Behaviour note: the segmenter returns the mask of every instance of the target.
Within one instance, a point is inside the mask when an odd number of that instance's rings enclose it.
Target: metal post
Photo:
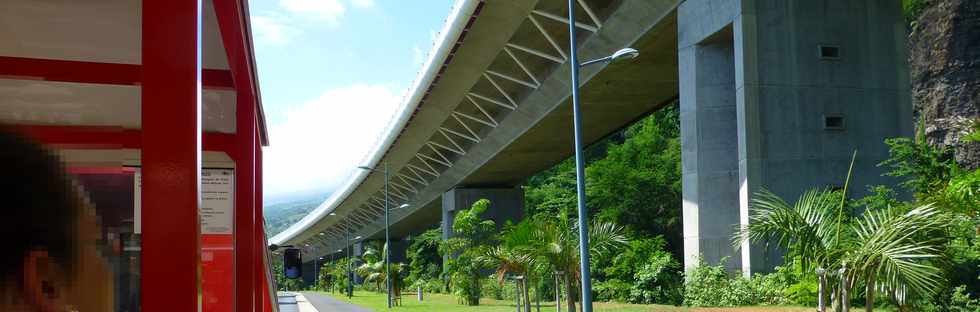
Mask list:
[[[347,249],[346,247],[347,255],[347,277],[348,283],[346,291],[349,299],[352,298],[353,285],[352,262],[352,253],[350,241],[350,220],[348,216],[346,227],[345,226],[346,231]]]
[[[556,308],[556,312],[561,312],[561,278],[562,272],[558,271],[556,272],[555,273],[555,292]]]
[[[817,268],[816,273],[818,277],[818,307],[817,312],[826,312],[826,298],[825,294],[826,288],[826,270],[822,268]]]
[[[423,302],[423,289],[422,285],[417,285],[417,299],[419,302]]]
[[[392,306],[392,282],[390,272],[390,249],[391,249],[389,237],[389,179],[388,162],[385,160],[384,167],[384,187],[385,199],[384,208],[385,230],[385,240],[384,253],[385,269],[387,292],[387,306],[390,310]]]
[[[842,311],[849,311],[849,294],[848,283],[849,285],[848,279],[846,275],[846,263],[844,263],[842,267],[839,272],[840,272],[840,278],[841,282],[840,287],[841,294],[840,299],[840,306],[842,307]]]
[[[516,292],[515,296],[519,298],[518,301],[522,303],[522,304],[519,308],[519,310],[522,306],[524,312],[530,312],[529,299],[523,296],[527,291],[527,281],[526,276],[522,275],[516,277],[517,283]]]
[[[515,286],[515,302],[516,312],[521,312],[521,298],[518,294],[520,291],[520,277],[516,277],[514,278]]]
[[[588,220],[585,202],[584,156],[581,129],[581,116],[578,91],[579,85],[579,65],[577,55],[575,16],[575,0],[568,0],[569,37],[570,47],[571,88],[574,132],[576,171],[576,180],[579,236],[580,268],[581,274],[582,312],[592,312],[591,281],[589,253]]]

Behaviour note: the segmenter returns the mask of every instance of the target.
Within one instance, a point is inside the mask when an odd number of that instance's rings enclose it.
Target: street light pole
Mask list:
[[[586,219],[588,218],[585,203],[584,159],[581,132],[581,116],[578,91],[579,83],[579,66],[577,55],[577,47],[575,17],[575,0],[568,0],[569,35],[570,49],[571,85],[575,154],[578,221],[581,281],[582,305],[582,312],[592,312],[591,282],[590,269],[588,231]]]
[[[350,241],[350,218],[348,217],[345,229],[346,231],[347,249],[346,247],[347,257],[347,276],[348,286],[346,290],[348,298],[352,298],[353,285],[352,262],[352,253]]]
[[[383,254],[385,269],[386,290],[387,296],[387,306],[390,310],[392,306],[392,282],[390,272],[390,242],[389,229],[390,225],[389,220],[389,169],[388,162],[385,160],[383,169],[384,181],[384,212],[385,234],[385,243],[383,249]],[[360,166],[357,168],[371,172],[378,172],[376,168],[365,166]]]
[[[390,310],[392,306],[392,282],[390,272],[390,252],[389,223],[389,179],[388,162],[385,160],[384,167],[384,188],[385,198],[384,209],[385,231],[384,257],[385,263],[386,286],[387,292],[387,306]]]
[[[579,68],[591,64],[611,62],[621,59],[634,58],[640,53],[636,50],[631,48],[621,49],[609,56],[584,62],[578,64],[575,10],[575,0],[568,0],[568,16],[570,51],[571,87],[574,134],[576,172],[576,182],[579,242],[581,281],[582,312],[592,312],[591,279],[590,268],[588,226],[588,217],[586,208],[584,160],[581,128],[582,124],[579,97]]]

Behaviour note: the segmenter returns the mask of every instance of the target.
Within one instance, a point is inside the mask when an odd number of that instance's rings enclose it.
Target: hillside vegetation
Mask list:
[[[264,206],[265,228],[268,237],[272,237],[281,232],[304,217],[326,199],[327,195],[320,195],[310,198],[304,198]]]

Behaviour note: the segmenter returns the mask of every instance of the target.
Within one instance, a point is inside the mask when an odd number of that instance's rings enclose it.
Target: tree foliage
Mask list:
[[[442,257],[438,250],[440,242],[442,241],[442,233],[441,229],[437,227],[426,231],[419,235],[414,237],[406,252],[406,257],[408,261],[408,275],[406,278],[406,284],[424,284],[430,281],[438,280],[442,271]]]
[[[479,305],[481,294],[481,284],[480,280],[482,267],[479,258],[485,254],[486,248],[494,243],[496,226],[494,220],[482,220],[482,214],[490,207],[490,200],[482,199],[474,203],[471,208],[458,211],[453,219],[453,237],[444,241],[440,247],[442,253],[449,256],[446,265],[446,270],[449,275],[450,284],[454,294],[464,303],[468,305]]]
[[[670,106],[647,118],[641,120],[627,129],[623,143],[609,145],[606,157],[591,163],[587,169],[588,201],[590,209],[596,218],[617,223],[641,237],[663,236],[667,240],[669,248],[679,256],[682,250],[681,195],[681,161],[678,113],[675,106]]]
[[[612,135],[588,148],[586,152],[587,204],[590,215],[597,219],[618,224],[638,238],[660,236],[666,239],[668,248],[677,258],[682,254],[681,201],[681,177],[679,112],[675,103],[652,115],[642,119],[621,132]],[[575,186],[576,182],[573,159],[568,159],[545,171],[528,179],[525,184],[525,205],[528,215],[564,215],[570,218],[577,218]]]

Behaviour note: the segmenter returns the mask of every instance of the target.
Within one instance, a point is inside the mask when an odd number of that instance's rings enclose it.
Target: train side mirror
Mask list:
[[[284,274],[286,278],[291,279],[299,279],[302,275],[302,257],[301,250],[296,248],[289,248],[285,249],[283,257],[283,264]]]

